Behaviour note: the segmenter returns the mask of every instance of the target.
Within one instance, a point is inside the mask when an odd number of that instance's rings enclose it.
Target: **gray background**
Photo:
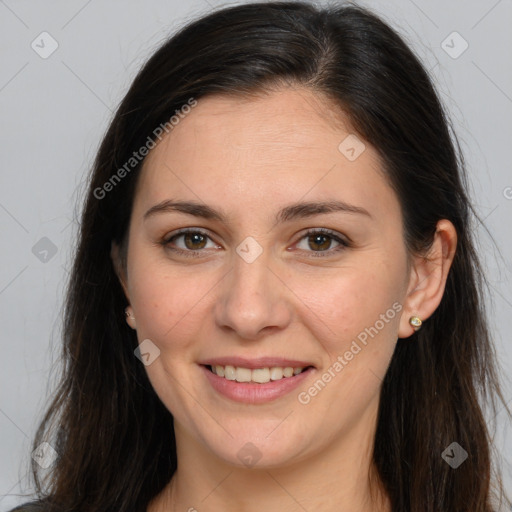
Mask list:
[[[83,182],[110,117],[142,63],[166,36],[189,20],[216,7],[235,2],[161,0],[141,1],[132,0],[101,2],[97,0],[49,1],[45,2],[0,0],[0,35],[2,64],[0,68],[1,149],[0,154],[0,220],[2,245],[0,271],[1,356],[0,383],[0,510],[6,510],[25,500],[16,494],[32,492],[27,475],[32,435],[59,371],[58,363],[61,311],[64,291],[84,188]],[[382,15],[406,38],[432,73],[460,137],[469,168],[476,207],[484,221],[477,229],[493,292],[489,310],[496,340],[496,349],[505,374],[512,374],[512,347],[508,322],[512,315],[511,254],[512,175],[510,168],[512,133],[512,4],[511,0],[433,1],[419,0],[361,1]],[[504,456],[503,469],[508,493],[512,495],[512,430],[502,410],[498,415],[497,448]],[[44,59],[31,47],[32,41],[40,53],[51,49],[49,36],[39,36],[45,30],[59,43],[56,51]],[[504,382],[506,398],[512,406],[512,384]],[[469,47],[459,56],[466,40]],[[51,247],[47,255],[40,250]]]

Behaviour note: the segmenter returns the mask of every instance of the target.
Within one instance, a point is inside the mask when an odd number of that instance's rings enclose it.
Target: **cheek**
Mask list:
[[[208,275],[194,275],[192,270],[187,271],[188,275],[184,275],[184,270],[177,267],[173,268],[162,258],[158,260],[150,257],[146,259],[133,257],[133,265],[130,270],[130,301],[134,310],[137,322],[137,333],[140,340],[147,338],[151,339],[162,351],[180,347],[180,344],[186,344],[188,339],[193,338],[193,328],[201,326],[201,318],[197,318],[201,311],[201,303],[207,291],[212,288],[214,281],[209,284]]]
[[[377,329],[385,334],[398,329],[398,316],[396,312],[397,306],[392,307],[400,298],[400,292],[393,278],[392,271],[382,272],[377,268],[368,265],[363,268],[343,268],[321,280],[310,280],[304,279],[301,283],[303,301],[314,314],[315,322],[319,331],[325,333],[323,338],[329,340],[330,349],[341,349],[360,333],[376,325]]]
[[[201,308],[201,301],[214,282],[208,285],[204,276],[200,279],[196,276],[183,277],[183,273],[176,269],[172,272],[160,263],[154,266],[149,263],[138,268],[132,275],[134,293],[132,303],[137,322],[137,336],[140,344],[144,339],[150,339],[159,350],[159,355],[154,362],[145,368],[153,388],[160,399],[174,415],[184,421],[183,411],[194,407],[189,393],[183,393],[182,382],[190,382],[190,364],[194,359],[197,341],[205,337],[203,333],[205,318],[204,312]]]
[[[328,292],[323,292],[317,287],[309,285],[303,291],[303,297],[309,297],[305,311],[309,310],[316,314],[309,313],[309,329],[322,347],[325,355],[323,365],[312,387],[300,390],[310,399],[314,400],[326,422],[354,421],[362,415],[369,403],[377,397],[396,344],[401,307],[400,292],[391,274],[385,274],[378,271],[359,271],[353,270],[339,273],[338,277],[327,280],[329,285]]]

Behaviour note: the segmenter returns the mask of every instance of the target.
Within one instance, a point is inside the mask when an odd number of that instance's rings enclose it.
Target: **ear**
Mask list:
[[[117,276],[124,291],[126,297],[129,303],[129,297],[128,290],[126,282],[127,282],[125,274],[123,270],[120,254],[120,250],[118,245],[113,241],[112,241],[110,254],[114,269]]]
[[[415,331],[409,322],[410,316],[417,316],[423,321],[427,320],[434,312],[440,303],[444,293],[447,277],[455,254],[457,242],[457,235],[454,225],[444,218],[437,223],[433,243],[427,255],[415,256],[411,268],[407,294],[405,300],[398,333],[398,338],[406,338],[412,335]]]

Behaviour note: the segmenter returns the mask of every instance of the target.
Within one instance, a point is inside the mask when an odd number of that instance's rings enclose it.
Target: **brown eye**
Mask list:
[[[185,229],[169,237],[161,242],[164,247],[171,251],[185,255],[196,255],[201,252],[206,252],[202,249],[208,249],[212,247],[207,247],[208,242],[212,243],[214,247],[212,248],[219,248],[219,246],[213,243],[209,235],[203,231],[191,229]]]
[[[307,232],[301,239],[297,245],[300,250],[311,253],[308,256],[319,257],[323,257],[325,252],[325,256],[327,256],[350,247],[350,243],[331,231],[324,229],[314,229]],[[335,245],[333,248],[333,242]]]
[[[308,235],[308,241],[309,247],[315,250],[319,250],[321,251],[328,250],[333,240],[330,236],[323,234]]]
[[[206,241],[207,237],[200,233],[195,232],[191,232],[186,234],[182,234],[185,245],[188,249],[193,250],[202,249],[206,245]]]

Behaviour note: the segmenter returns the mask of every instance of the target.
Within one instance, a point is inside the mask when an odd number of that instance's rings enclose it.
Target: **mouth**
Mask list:
[[[233,401],[252,405],[261,404],[273,401],[290,394],[295,389],[306,382],[313,375],[316,370],[315,366],[296,366],[249,368],[230,365],[222,365],[200,364],[199,366],[210,388],[218,394]]]

